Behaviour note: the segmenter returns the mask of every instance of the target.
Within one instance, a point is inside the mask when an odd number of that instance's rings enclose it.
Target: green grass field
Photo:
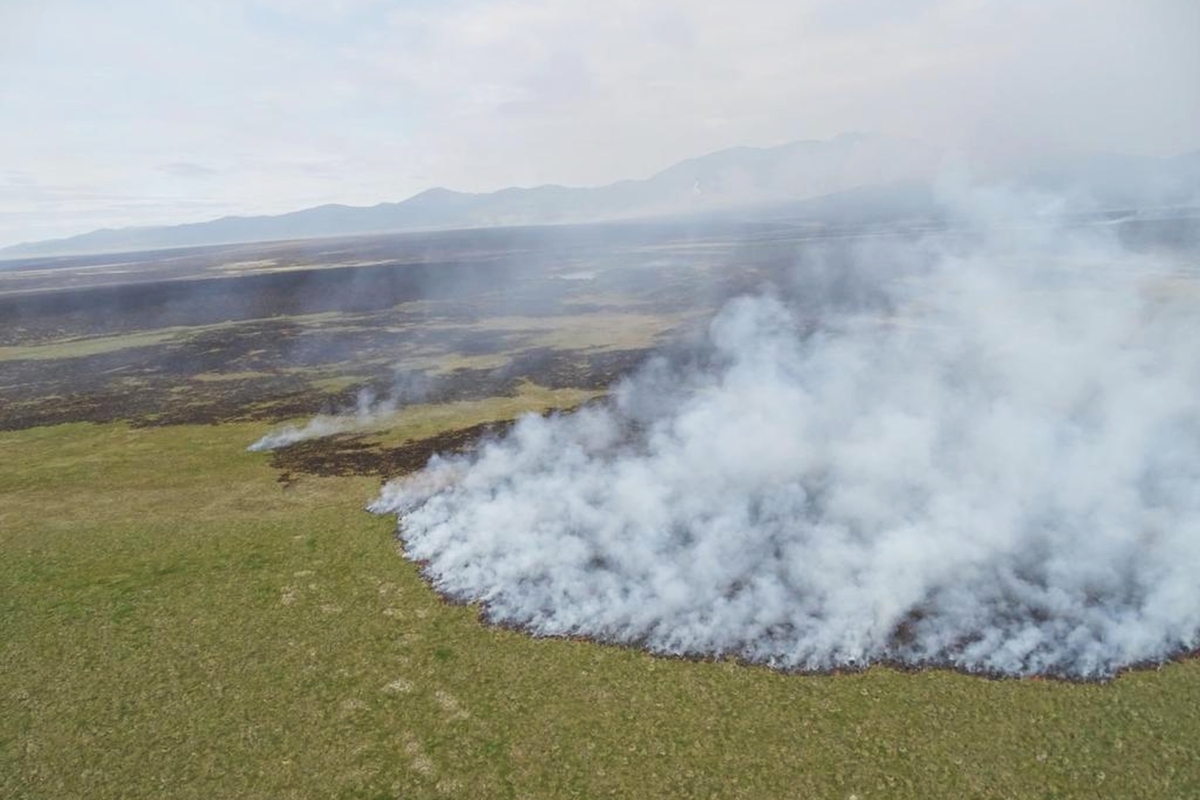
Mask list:
[[[1120,798],[1200,798],[1200,660],[1127,673],[1106,684],[988,679],[945,671],[903,672],[880,667],[848,675],[788,675],[732,662],[687,662],[584,641],[546,640],[481,624],[475,608],[447,605],[398,552],[394,520],[365,512],[381,486],[379,476],[319,477],[245,448],[284,421],[352,405],[360,388],[383,390],[403,370],[417,370],[455,389],[357,429],[347,447],[386,448],[530,411],[571,407],[603,393],[587,369],[618,371],[711,312],[687,277],[654,268],[641,283],[560,281],[557,305],[543,303],[547,282],[436,302],[417,299],[375,312],[290,315],[256,307],[226,322],[143,329],[138,315],[114,327],[51,317],[9,335],[0,356],[0,800],[79,798],[748,798]],[[519,360],[549,350],[545,362]]]
[[[251,423],[143,428],[114,425],[63,424],[0,434],[0,798],[270,797],[325,798],[511,797],[980,798],[1188,798],[1200,796],[1200,663],[1185,662],[1125,675],[1106,685],[985,679],[941,671],[906,673],[880,668],[852,675],[797,676],[731,663],[693,663],[583,642],[538,639],[482,625],[472,608],[446,606],[397,552],[393,520],[362,511],[379,486],[375,479],[301,477],[285,489],[266,456],[243,451],[266,427]]]

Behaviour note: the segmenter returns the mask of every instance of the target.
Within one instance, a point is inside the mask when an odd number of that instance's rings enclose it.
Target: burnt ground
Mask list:
[[[256,420],[268,422],[346,409],[363,388],[385,397],[400,387],[420,386],[428,402],[510,395],[525,381],[553,388],[604,388],[644,358],[646,349],[599,350],[559,343],[549,350],[534,331],[502,326],[489,330],[488,321],[499,317],[565,319],[582,313],[611,314],[617,326],[623,313],[665,315],[712,310],[724,298],[769,286],[786,294],[797,292],[796,277],[810,261],[818,272],[849,257],[851,246],[813,240],[808,229],[783,223],[710,225],[632,223],[573,227],[495,229],[192,248],[131,254],[30,259],[0,264],[0,431],[78,421],[161,425]],[[1130,229],[1157,246],[1174,242],[1160,227]],[[97,353],[96,337],[136,337]],[[463,357],[488,357],[486,369],[469,361],[455,365]],[[816,294],[827,300],[834,285]]]
[[[0,408],[0,431],[71,422],[128,422],[134,426],[217,423],[231,421],[275,421],[354,408],[359,391],[369,390],[381,398],[393,395],[397,382],[420,387],[421,402],[444,402],[516,395],[523,382],[551,388],[605,389],[644,360],[647,349],[604,351],[540,348],[521,351],[492,368],[459,368],[441,374],[419,369],[398,374],[390,364],[340,360],[336,350],[303,367],[273,365],[261,351],[237,354],[246,347],[245,332],[234,332],[213,340],[141,348],[75,358],[0,362],[0,388],[6,400]],[[323,389],[312,381],[348,375],[355,380],[343,389]],[[494,351],[506,342],[491,336],[479,345]],[[475,337],[454,340],[458,346],[468,346]],[[266,337],[285,335],[276,329]]]
[[[503,300],[490,310],[511,313],[552,313],[564,298],[584,288],[589,292],[620,293],[666,307],[689,307],[728,280],[741,280],[747,270],[786,268],[794,256],[797,232],[776,224],[717,229],[631,223],[620,225],[460,231],[192,248],[141,253],[0,261],[0,346],[34,343],[74,335],[98,335],[316,313],[381,313],[407,301],[428,300],[445,303],[444,313],[477,317],[479,299]],[[697,269],[720,268],[721,274],[696,283]],[[586,283],[569,279],[582,272],[594,273]]]
[[[440,453],[461,453],[472,449],[489,438],[500,436],[511,427],[513,421],[498,421],[443,432],[433,436],[391,447],[382,446],[369,434],[340,434],[303,441],[272,451],[270,464],[281,471],[279,481],[286,485],[291,483],[297,473],[326,476],[371,475],[387,480],[421,470],[433,455]]]
[[[723,242],[642,226],[629,232],[588,230],[586,238],[530,232],[388,237],[320,244],[241,246],[106,257],[38,260],[8,268],[0,287],[0,431],[72,422],[124,422],[135,427],[251,421],[270,423],[353,409],[360,393],[425,403],[517,396],[525,385],[603,391],[642,363],[659,340],[620,337],[623,314],[676,315],[710,307],[716,297],[750,288],[787,263],[786,248],[770,242],[758,250],[743,240]],[[342,434],[295,444],[271,454],[285,484],[300,474],[394,476],[421,468],[433,452],[461,450],[504,425],[444,432],[430,439],[388,447],[366,434]],[[579,314],[593,314],[625,346],[572,345],[569,334],[547,347],[546,333]],[[284,271],[244,272],[221,267],[230,260],[291,265]],[[126,283],[113,283],[118,266],[130,274]],[[525,330],[521,318],[539,323]],[[745,264],[731,269],[731,257]]]
[[[411,234],[199,248],[104,256],[29,259],[0,266],[0,431],[71,422],[127,422],[135,426],[281,420],[347,409],[364,388],[384,397],[421,386],[421,400],[432,402],[512,395],[524,381],[552,388],[602,389],[638,364],[659,340],[608,350],[559,342],[549,349],[536,330],[487,325],[494,318],[566,319],[579,314],[612,315],[608,324],[619,326],[622,314],[665,315],[712,311],[723,298],[769,286],[788,294],[805,264],[840,264],[844,245],[813,242],[805,228],[778,224],[719,226],[632,224]],[[132,337],[105,345],[109,352],[93,346],[100,337]]]
[[[718,298],[766,283],[791,263],[795,245],[775,228],[724,239],[677,227],[634,225],[557,230],[519,229],[204,248],[111,256],[40,259],[5,264],[0,279],[0,431],[71,422],[127,422],[136,426],[256,420],[268,422],[346,409],[363,389],[388,397],[399,387],[421,386],[423,402],[512,395],[524,381],[552,388],[603,389],[644,359],[649,342],[612,349],[572,345],[568,339],[547,348],[541,338],[558,320],[591,313],[619,328],[622,314],[674,315],[711,308]],[[528,331],[512,324],[489,327],[490,319],[539,318],[544,324]]]

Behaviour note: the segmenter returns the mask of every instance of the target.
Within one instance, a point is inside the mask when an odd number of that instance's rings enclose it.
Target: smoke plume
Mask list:
[[[397,397],[389,397],[378,401],[373,391],[364,389],[357,394],[354,408],[335,414],[319,414],[301,426],[287,425],[258,439],[246,449],[250,452],[260,452],[278,449],[298,442],[361,429],[375,424],[396,413],[399,403]]]
[[[581,635],[669,654],[737,657],[783,669],[822,670],[886,661],[911,665],[940,664],[986,673],[1105,677],[1128,665],[1161,660],[1197,647],[1200,628],[1200,298],[1192,278],[1150,257],[1125,254],[1095,231],[1026,230],[1015,224],[998,233],[808,257],[791,284],[728,302],[712,321],[704,345],[687,360],[658,358],[615,388],[607,403],[557,417],[526,416],[507,436],[465,456],[435,457],[423,473],[387,485],[371,510],[398,513],[405,552],[448,597],[481,603],[488,619],[545,635]]]

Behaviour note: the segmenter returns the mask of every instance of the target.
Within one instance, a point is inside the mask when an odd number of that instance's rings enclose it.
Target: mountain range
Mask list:
[[[329,204],[273,216],[232,216],[204,222],[168,226],[104,229],[68,238],[21,244],[0,249],[0,259],[125,251],[418,230],[589,222],[636,218],[735,213],[823,221],[852,215],[858,218],[930,217],[939,212],[933,187],[945,172],[945,155],[923,142],[875,135],[845,134],[826,141],[800,141],[768,148],[735,147],[680,162],[648,178],[586,188],[549,185],[470,194],[436,187],[402,201],[363,207]],[[1200,203],[1200,150],[1172,158],[1104,154],[1026,164],[984,177],[988,181],[1052,194],[1081,211]]]

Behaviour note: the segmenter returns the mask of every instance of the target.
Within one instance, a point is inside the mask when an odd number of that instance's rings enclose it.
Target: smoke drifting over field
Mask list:
[[[910,664],[948,664],[972,671],[1102,677],[1133,663],[1162,659],[1197,646],[1200,623],[1200,310],[1195,285],[1145,256],[1128,255],[1094,235],[1013,227],[966,244],[876,247],[839,259],[807,259],[793,286],[730,301],[712,321],[706,343],[685,363],[656,360],[616,388],[609,403],[567,416],[525,418],[505,437],[468,456],[435,458],[423,473],[387,485],[371,510],[397,513],[407,556],[422,563],[434,586],[454,598],[483,602],[488,618],[545,635],[581,635],[642,646],[659,653],[735,656],[781,668],[820,670],[890,660]]]
[[[335,414],[319,414],[302,425],[287,425],[258,439],[246,449],[250,452],[261,452],[274,450],[299,442],[361,429],[374,424],[396,413],[401,401],[401,395],[394,395],[379,401],[370,390],[362,390],[357,395],[354,409]]]

